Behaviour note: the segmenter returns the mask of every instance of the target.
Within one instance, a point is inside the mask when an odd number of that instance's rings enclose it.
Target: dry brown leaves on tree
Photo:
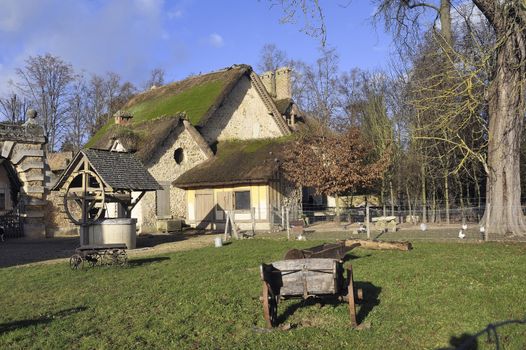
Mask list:
[[[347,132],[340,134],[332,134],[328,136],[307,136],[303,137],[293,144],[291,148],[287,150],[282,167],[288,179],[298,185],[314,188],[316,192],[328,195],[337,195],[354,191],[360,189],[373,187],[382,177],[389,165],[390,152],[386,151],[378,160],[372,159],[374,148],[366,142],[358,128],[350,128]]]

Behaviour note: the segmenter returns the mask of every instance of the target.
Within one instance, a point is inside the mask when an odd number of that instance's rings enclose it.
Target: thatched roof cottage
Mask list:
[[[187,224],[203,228],[222,229],[225,221],[224,210],[235,210],[235,220],[240,227],[248,226],[255,220],[257,229],[270,229],[273,224],[273,211],[278,211],[285,202],[299,202],[299,191],[284,180],[279,170],[280,156],[293,134],[303,124],[297,107],[291,99],[290,70],[285,68],[258,76],[248,65],[236,65],[219,71],[193,77],[147,91],[132,98],[115,117],[92,138],[86,146],[90,147],[134,152],[164,189],[146,195],[134,210],[133,216],[137,218],[142,231],[152,231],[156,229],[156,221],[168,218],[183,218]]]

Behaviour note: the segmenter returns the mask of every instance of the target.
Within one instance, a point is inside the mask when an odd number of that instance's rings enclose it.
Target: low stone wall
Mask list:
[[[45,211],[44,222],[46,229],[46,237],[64,236],[71,235],[78,235],[78,227],[70,221],[65,212],[63,204],[63,193],[52,191],[47,196],[47,202],[44,211]]]

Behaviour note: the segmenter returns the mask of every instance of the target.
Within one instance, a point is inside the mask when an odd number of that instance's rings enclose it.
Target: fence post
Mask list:
[[[286,225],[287,235],[287,239],[290,240],[290,232],[289,215],[289,208],[287,205],[286,212]]]
[[[370,239],[370,213],[369,204],[367,201],[366,206],[366,222],[367,238]]]
[[[281,224],[282,228],[285,228],[285,206],[282,205],[281,210]]]

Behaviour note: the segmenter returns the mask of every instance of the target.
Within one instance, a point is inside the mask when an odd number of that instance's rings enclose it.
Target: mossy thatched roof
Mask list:
[[[220,186],[261,183],[267,183],[276,178],[276,174],[283,156],[283,152],[291,141],[292,137],[286,137],[275,139],[266,139],[243,141],[222,141],[217,144],[217,150],[215,156],[209,160],[191,169],[183,174],[172,183],[175,186],[181,188],[194,188],[214,186]]]
[[[164,117],[148,121],[137,124],[133,124],[125,126],[119,125],[112,125],[107,128],[106,132],[102,134],[92,148],[101,149],[109,149],[117,138],[129,152],[135,153],[135,156],[140,159],[143,163],[147,164],[157,149],[158,145],[163,143],[177,127],[182,120],[178,117]]]
[[[144,123],[168,116],[174,116],[184,113],[193,126],[202,126],[220,105],[236,84],[241,77],[252,72],[252,67],[245,65],[236,65],[229,68],[207,74],[195,76],[144,92],[132,98],[122,109],[125,113],[133,116],[131,123],[127,128],[133,130],[139,127]],[[112,117],[90,140],[85,147],[102,148],[108,132],[114,130],[114,120]]]

